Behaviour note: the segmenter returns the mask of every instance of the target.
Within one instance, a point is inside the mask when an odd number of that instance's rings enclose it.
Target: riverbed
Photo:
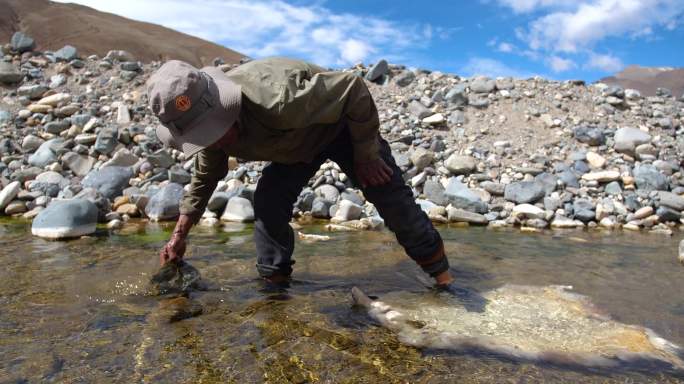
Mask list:
[[[251,225],[230,224],[217,228],[194,228],[186,260],[201,271],[206,290],[191,292],[190,299],[202,307],[201,315],[170,323],[164,306],[172,298],[149,295],[147,282],[158,266],[157,252],[171,233],[173,223],[130,222],[120,231],[112,233],[103,228],[92,236],[58,243],[30,236],[30,222],[0,221],[0,382],[37,382],[84,383],[96,382],[257,383],[510,383],[562,382],[573,383],[684,382],[684,374],[668,369],[657,370],[626,366],[618,369],[591,369],[512,360],[475,351],[421,350],[401,344],[393,333],[379,326],[361,309],[353,306],[349,291],[355,286],[376,297],[396,290],[432,294],[417,277],[421,271],[408,259],[389,231],[332,233],[329,242],[298,242],[295,254],[295,281],[286,293],[264,292],[256,274]],[[684,235],[676,231],[674,236],[628,232],[568,231],[530,233],[482,228],[441,228],[446,250],[459,284],[481,292],[507,284],[534,285],[570,285],[619,322],[646,326],[673,343],[684,346],[684,268],[676,260],[677,245]],[[323,226],[305,226],[301,232],[323,234]]]

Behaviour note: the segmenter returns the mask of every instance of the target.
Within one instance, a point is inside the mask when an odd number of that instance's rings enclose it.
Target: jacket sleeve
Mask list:
[[[216,150],[204,149],[198,153],[195,159],[193,177],[192,175],[189,191],[185,193],[180,207],[180,213],[184,215],[190,215],[195,223],[198,221],[205,209],[211,196],[216,188],[218,181],[225,177],[228,171],[228,157],[222,150]]]
[[[282,126],[296,128],[319,124],[334,124],[342,120],[347,123],[352,137],[355,162],[367,162],[379,158],[379,120],[377,108],[367,87],[362,78],[350,72],[322,72],[315,74],[309,79],[296,76],[291,78],[284,92],[281,107]]]

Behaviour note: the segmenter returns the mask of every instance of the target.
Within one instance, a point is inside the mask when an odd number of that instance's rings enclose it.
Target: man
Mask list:
[[[148,81],[149,106],[162,123],[157,129],[158,138],[166,145],[181,149],[188,158],[197,155],[189,192],[183,198],[180,217],[169,241],[160,252],[160,262],[181,261],[186,248],[186,239],[191,228],[200,218],[218,182],[227,175],[229,154],[245,160],[264,160],[272,162],[264,168],[254,196],[257,269],[261,277],[273,284],[287,283],[292,272],[294,241],[293,231],[289,224],[293,205],[302,189],[327,158],[335,161],[374,205],[407,253],[427,273],[435,279],[438,286],[447,286],[453,281],[441,238],[426,215],[415,202],[410,188],[406,185],[392,156],[389,145],[379,134],[379,118],[375,104],[362,78],[347,72],[331,72],[317,66],[300,61],[282,58],[272,58],[252,61],[224,74],[219,68],[207,67],[199,70],[184,62],[168,61]]]

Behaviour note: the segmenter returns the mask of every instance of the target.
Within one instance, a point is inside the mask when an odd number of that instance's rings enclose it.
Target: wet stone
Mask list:
[[[196,290],[201,288],[200,282],[201,278],[200,272],[196,268],[184,261],[178,262],[168,262],[157,271],[150,279],[150,289],[152,294],[161,295],[176,293],[186,293],[192,290]]]
[[[194,300],[182,296],[176,298],[161,300],[159,304],[158,312],[154,314],[154,317],[159,320],[172,323],[191,318],[196,317],[202,314],[203,308],[201,304]]]

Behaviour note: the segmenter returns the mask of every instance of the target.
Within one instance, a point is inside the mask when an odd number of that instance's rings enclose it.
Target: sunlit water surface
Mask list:
[[[133,223],[114,235],[102,230],[92,237],[64,242],[45,241],[31,236],[28,222],[3,221],[0,230],[0,383],[32,382],[87,383],[95,382],[258,383],[507,383],[564,382],[573,383],[684,382],[684,375],[676,372],[625,367],[618,369],[586,369],[512,360],[475,351],[420,350],[401,344],[392,332],[381,327],[361,309],[352,305],[350,292],[353,285],[380,297],[396,290],[431,295],[416,276],[421,274],[388,232],[333,233],[331,241],[314,243],[298,241],[295,257],[295,281],[286,296],[261,292],[254,267],[255,259],[250,226],[231,224],[219,229],[194,228],[187,260],[200,270],[208,290],[192,292],[190,299],[202,306],[202,315],[169,324],[164,307],[168,298],[148,295],[148,279],[157,269],[157,252],[172,230],[172,224]],[[551,232],[532,234],[476,228],[466,229],[439,227],[459,283],[483,292],[507,284],[536,285],[570,285],[620,322],[646,326],[676,344],[684,345],[684,269],[676,260],[677,246],[683,235],[678,232],[672,237],[624,232]],[[322,227],[309,226],[302,231],[320,234]]]

